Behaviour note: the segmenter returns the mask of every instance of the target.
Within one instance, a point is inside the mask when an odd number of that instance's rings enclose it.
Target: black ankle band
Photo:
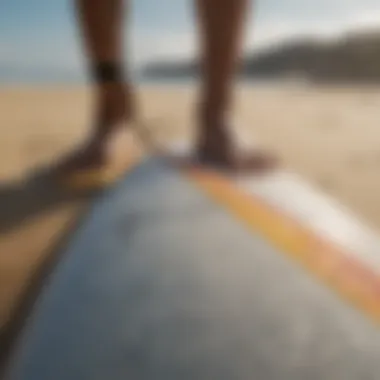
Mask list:
[[[95,82],[100,83],[115,82],[119,82],[123,81],[123,71],[121,65],[116,63],[106,62],[102,62],[104,63],[99,63],[95,65],[92,71],[93,78]]]

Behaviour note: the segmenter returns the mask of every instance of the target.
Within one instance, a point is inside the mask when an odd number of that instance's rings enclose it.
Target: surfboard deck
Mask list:
[[[287,252],[299,246],[293,246],[297,232],[289,220],[279,228],[281,216],[268,213],[272,209],[243,184],[219,174],[191,169],[180,171],[158,157],[148,159],[98,201],[85,223],[77,232],[67,249],[65,258],[51,278],[37,305],[14,356],[8,379],[124,379],[128,376],[134,379],[264,379],[268,380],[327,379],[377,379],[380,368],[380,339],[378,326],[369,318],[371,314],[347,303],[315,276],[311,276],[294,259],[302,255],[302,250],[291,260],[270,232],[276,230],[277,238],[286,243]],[[302,235],[299,241],[313,247],[310,235]]]

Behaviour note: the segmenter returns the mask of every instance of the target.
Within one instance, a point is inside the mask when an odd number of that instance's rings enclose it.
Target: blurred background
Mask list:
[[[324,191],[342,202],[374,229],[380,230],[380,131],[379,127],[380,93],[380,2],[376,0],[256,0],[248,25],[237,90],[235,117],[244,130],[278,155],[287,165]],[[0,6],[0,330],[0,349],[6,352],[39,283],[56,257],[53,253],[76,222],[91,198],[67,194],[46,185],[40,173],[40,168],[67,152],[87,134],[91,120],[91,95],[84,69],[86,63],[80,51],[81,45],[75,21],[73,5],[70,0],[2,0]],[[126,58],[131,64],[132,77],[138,88],[141,113],[161,138],[172,139],[187,135],[193,124],[192,116],[197,82],[197,41],[191,2],[183,0],[139,0],[133,2],[125,33]]]

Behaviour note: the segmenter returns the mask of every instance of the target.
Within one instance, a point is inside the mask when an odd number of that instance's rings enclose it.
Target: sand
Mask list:
[[[0,334],[9,331],[16,314],[23,308],[26,292],[38,273],[51,258],[57,244],[73,222],[77,219],[88,200],[65,196],[44,186],[38,178],[34,177],[33,171],[62,155],[85,137],[90,123],[91,102],[88,90],[74,87],[19,87],[0,90],[0,197]],[[380,132],[379,125],[380,89],[362,88],[328,88],[284,85],[280,86],[241,86],[238,92],[235,119],[240,126],[261,143],[280,157],[284,163],[316,185],[345,204],[369,225],[380,231]],[[141,89],[138,94],[141,106],[141,114],[157,135],[166,139],[188,134],[193,124],[192,116],[195,94],[194,88],[174,86],[152,86]]]

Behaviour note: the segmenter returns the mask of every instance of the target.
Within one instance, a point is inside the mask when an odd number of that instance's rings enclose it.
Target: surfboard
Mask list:
[[[189,165],[179,166],[158,154],[153,154],[132,170],[125,178],[101,196],[67,247],[64,258],[49,280],[21,337],[9,368],[8,378],[12,380],[45,379],[164,379],[267,379],[271,380],[318,379],[377,379],[380,370],[379,297],[379,260],[375,252],[380,245],[377,235],[335,201],[325,196],[285,168],[261,177],[232,177],[216,171]],[[164,149],[178,155],[178,143]]]

